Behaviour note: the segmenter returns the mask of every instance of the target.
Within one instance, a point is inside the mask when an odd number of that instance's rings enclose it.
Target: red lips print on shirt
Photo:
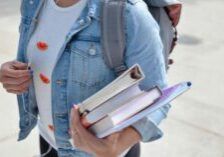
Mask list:
[[[56,130],[55,129],[53,125],[48,125],[48,128],[52,131]]]
[[[38,42],[37,43],[37,48],[41,51],[46,51],[48,48],[48,44],[46,42],[40,41]]]
[[[50,79],[48,79],[48,77],[41,73],[40,72],[39,76],[43,83],[48,84],[50,83]]]
[[[42,51],[42,52],[47,50],[48,48],[48,44],[46,42],[40,41],[39,42],[38,41],[36,45],[39,50]],[[48,84],[50,83],[50,79],[42,73],[40,73],[39,76],[43,83]]]

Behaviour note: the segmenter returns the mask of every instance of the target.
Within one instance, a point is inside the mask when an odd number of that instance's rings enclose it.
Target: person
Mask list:
[[[129,149],[139,142],[148,142],[159,139],[163,134],[158,126],[163,119],[166,118],[170,105],[168,104],[164,107],[156,111],[120,132],[113,134],[103,139],[99,139],[87,131],[82,125],[79,118],[78,109],[75,105],[87,98],[101,89],[116,78],[115,72],[106,65],[103,58],[100,42],[100,14],[101,2],[96,0],[23,0],[21,6],[21,22],[19,28],[20,35],[18,52],[16,60],[6,62],[1,66],[0,73],[0,80],[7,92],[17,94],[20,118],[20,129],[18,141],[24,140],[38,123],[38,127],[40,135],[40,149],[42,156],[54,157],[58,156],[63,157],[87,157],[93,155],[99,157],[106,157],[124,156],[133,153],[127,153]],[[139,87],[143,90],[149,89],[156,85],[162,88],[167,86],[166,70],[162,52],[163,48],[159,33],[159,26],[148,11],[145,3],[141,0],[127,0],[127,4],[125,10],[125,15],[127,42],[124,60],[127,67],[131,67],[133,64],[138,63],[145,74],[145,79],[140,83]],[[73,140],[70,142],[71,136]]]

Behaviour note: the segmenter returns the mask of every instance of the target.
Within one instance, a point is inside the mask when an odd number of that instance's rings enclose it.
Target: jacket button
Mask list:
[[[49,130],[54,131],[55,131],[55,129],[53,125],[48,125]]]
[[[92,55],[96,55],[96,49],[92,48],[90,49],[89,50],[89,54]]]
[[[29,3],[29,4],[33,5],[34,1],[32,0],[30,0]]]
[[[89,16],[94,16],[94,12],[92,11],[90,11],[89,14]]]
[[[59,85],[63,84],[62,83],[62,80],[58,80],[55,82]]]
[[[77,22],[81,25],[81,26],[85,24],[85,21],[82,19]]]

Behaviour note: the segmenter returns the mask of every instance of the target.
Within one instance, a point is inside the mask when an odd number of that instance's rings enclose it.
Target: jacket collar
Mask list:
[[[88,11],[87,12],[88,16],[92,17],[99,20],[100,18],[100,9],[102,8],[100,8],[102,4],[101,5],[101,0],[86,0],[88,1],[87,4]]]
[[[94,18],[99,19],[100,17],[100,11],[101,1],[103,0],[87,0],[87,8],[86,6],[87,11],[87,15]],[[45,0],[39,0],[40,3],[38,3],[39,7],[43,5],[44,1],[47,1]]]

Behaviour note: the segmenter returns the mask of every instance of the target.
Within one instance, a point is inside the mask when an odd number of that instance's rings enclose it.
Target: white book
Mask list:
[[[135,84],[135,85],[128,88],[112,98],[107,101],[92,111],[86,115],[84,116],[83,120],[84,120],[86,124],[92,124],[98,121],[106,116],[107,116],[108,113],[112,112],[123,105],[125,101],[129,100],[134,97],[142,93],[144,91],[141,91],[138,84]]]
[[[113,81],[102,89],[79,104],[79,112],[82,114],[86,112],[88,113],[89,112],[98,107],[105,102],[116,95],[129,87],[130,87],[138,83],[145,78],[144,74],[138,64],[136,64],[127,70]]]
[[[113,127],[125,120],[131,117],[142,110],[154,103],[162,94],[159,88],[156,87],[149,91],[144,91],[137,95],[133,97],[128,100],[125,101],[123,105],[114,111],[113,112],[109,112],[107,116],[91,126],[89,129],[93,132],[102,132],[108,130],[108,129]]]

